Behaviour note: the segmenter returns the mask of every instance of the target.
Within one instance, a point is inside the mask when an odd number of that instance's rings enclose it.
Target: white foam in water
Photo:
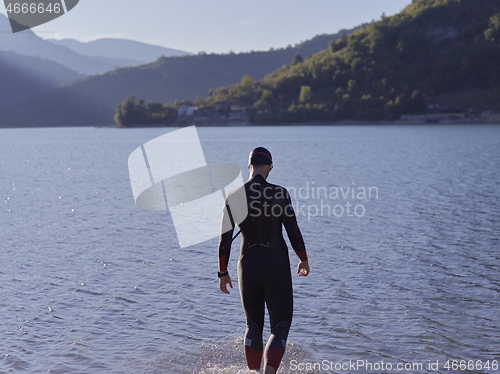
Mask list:
[[[205,342],[201,343],[201,348],[200,369],[195,373],[200,374],[226,373],[230,374],[247,372],[252,373],[246,369],[244,356],[243,353],[243,342],[242,337],[228,337],[226,341],[221,344],[218,344],[214,342]]]
[[[198,373],[203,374],[251,374],[262,373],[262,371],[255,371],[246,369],[242,369],[238,366],[231,366],[224,368],[220,367],[216,365],[216,366],[209,368],[204,369]]]
[[[228,338],[227,342],[221,344],[217,344],[213,342],[205,342],[201,344],[201,357],[199,369],[194,372],[196,374],[251,374],[262,373],[262,371],[256,371],[247,369],[243,351],[243,336]],[[299,344],[294,342],[289,341],[281,365],[279,369],[279,373],[297,373],[297,370],[293,371],[290,370],[290,360],[296,360],[300,362],[311,358],[311,354]]]

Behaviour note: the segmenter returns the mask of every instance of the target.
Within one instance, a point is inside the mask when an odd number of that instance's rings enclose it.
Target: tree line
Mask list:
[[[500,3],[496,0],[415,0],[396,16],[385,17],[352,34],[330,42],[327,49],[307,57],[296,55],[289,65],[284,65],[258,82],[247,75],[237,84],[210,91],[201,104],[208,106],[223,100],[238,101],[255,107],[250,120],[259,123],[286,122],[301,122],[315,120],[392,120],[404,114],[424,114],[427,110],[428,98],[440,94],[459,91],[496,90],[500,87]]]
[[[136,96],[130,96],[123,102],[118,104],[114,118],[115,122],[120,125],[125,127],[129,126],[152,125],[165,126],[170,124],[177,118],[178,114],[177,109],[170,105],[159,102],[151,101],[146,104],[144,99],[140,99],[136,102]]]

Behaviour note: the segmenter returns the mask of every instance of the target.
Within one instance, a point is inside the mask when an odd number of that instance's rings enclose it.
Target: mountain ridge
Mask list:
[[[306,41],[297,46],[262,52],[231,53],[222,55],[201,53],[190,56],[164,57],[154,62],[134,67],[118,68],[100,75],[90,76],[77,82],[73,82],[27,99],[15,103],[16,108],[30,115],[35,126],[84,126],[95,125],[100,126],[112,124],[116,106],[127,97],[135,95],[149,101],[173,102],[177,99],[185,99],[199,95],[206,95],[209,90],[240,81],[243,76],[249,75],[256,79],[260,79],[282,65],[291,63],[295,54],[307,56],[327,47],[327,43],[320,47],[318,43],[333,39],[339,39],[345,34],[358,30],[361,26],[350,30],[342,30],[337,34],[320,36],[311,42]]]
[[[9,19],[0,12],[0,50],[14,52],[21,55],[36,56],[53,61],[86,75],[102,74],[117,67],[124,67],[144,64],[154,61],[163,55],[179,55],[190,54],[186,52],[125,39],[112,39],[106,38],[87,43],[83,43],[70,39],[59,41],[51,39],[44,39],[38,36],[30,29],[15,34],[11,33]],[[95,53],[81,53],[63,44],[68,44],[77,45],[81,51],[89,51],[93,49]]]
[[[9,21],[7,17],[0,13],[0,50],[7,51],[12,51],[21,55],[36,56],[53,61],[86,75],[98,73],[113,69],[114,67],[81,55],[65,47],[53,44],[39,37],[30,30],[26,30],[12,34]]]
[[[62,40],[49,39],[45,40],[57,45],[62,45],[73,50],[81,55],[91,57],[98,56],[113,59],[124,59],[141,61],[139,63],[148,63],[154,61],[163,56],[169,57],[173,56],[192,55],[192,53],[171,48],[168,48],[151,44],[132,40],[116,38],[102,38],[88,42],[83,42],[73,39],[60,39]]]

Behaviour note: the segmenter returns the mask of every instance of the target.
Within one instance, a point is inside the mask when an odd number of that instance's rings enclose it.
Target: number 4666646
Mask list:
[[[483,363],[483,361],[479,360],[474,361],[473,359],[468,361],[464,360],[459,361],[457,360],[450,361],[452,360],[447,360],[444,366],[445,369],[450,370],[481,370],[485,369],[488,370],[496,370],[500,367],[497,360],[487,361]]]
[[[46,5],[42,3],[9,3],[6,9],[7,13],[13,13],[17,14],[21,13],[25,14],[30,13],[34,14],[36,13],[40,14],[45,13],[61,13],[61,7],[60,3],[56,2],[57,3],[50,3]]]

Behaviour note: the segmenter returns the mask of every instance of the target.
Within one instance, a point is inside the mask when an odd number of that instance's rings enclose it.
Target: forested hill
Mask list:
[[[193,98],[197,95],[204,96],[212,89],[239,82],[243,76],[248,75],[255,79],[260,79],[284,64],[290,64],[297,53],[304,57],[327,48],[329,40],[337,39],[358,29],[344,30],[334,35],[321,35],[292,47],[260,52],[217,54],[200,54],[192,56],[172,57],[161,58],[152,63],[135,67],[121,68],[99,75],[91,76],[15,103],[15,109],[26,114],[32,126],[69,126],[108,125],[112,124],[116,106],[126,98],[133,95],[149,101],[159,101],[165,103],[172,103],[177,99]]]
[[[218,89],[206,101],[207,106],[221,100],[232,100],[254,105],[257,110],[253,117],[254,122],[298,122],[310,120],[336,120],[349,119],[368,120],[393,119],[404,113],[422,113],[426,111],[428,97],[455,92],[470,93],[471,99],[475,92],[496,92],[497,104],[500,110],[500,39],[500,0],[414,0],[402,12],[394,16],[386,17],[340,40],[331,42],[329,48],[291,66],[285,66],[256,82],[248,79],[238,84]]]

